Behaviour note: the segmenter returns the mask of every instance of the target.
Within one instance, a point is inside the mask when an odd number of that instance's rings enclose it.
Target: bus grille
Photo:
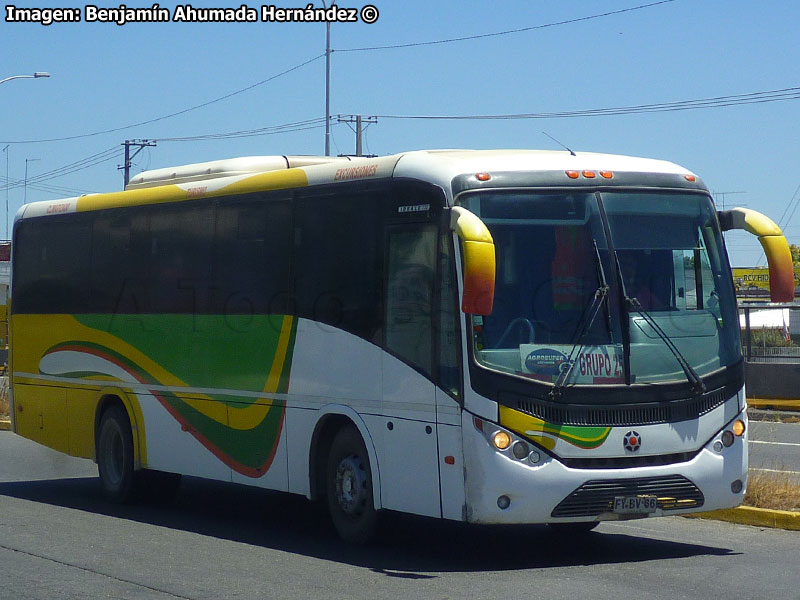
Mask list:
[[[617,469],[661,466],[687,462],[693,459],[701,450],[670,454],[615,457],[582,457],[578,458],[558,457],[559,462],[572,469]]]
[[[692,482],[680,475],[616,480],[595,480],[584,483],[563,500],[551,513],[551,517],[591,517],[612,511],[614,497],[621,496],[654,495],[658,496],[658,508],[666,511],[689,508],[697,508],[704,505],[704,495]]]
[[[503,404],[551,423],[585,426],[626,426],[670,423],[693,419],[707,413],[721,405],[728,399],[724,388],[710,392],[698,397],[669,402],[647,404],[595,406],[558,404],[534,398],[529,398],[503,393],[500,399]]]

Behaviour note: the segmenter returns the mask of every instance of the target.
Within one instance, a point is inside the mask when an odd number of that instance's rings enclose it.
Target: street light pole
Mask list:
[[[8,77],[0,80],[0,84],[1,84],[14,79],[41,78],[49,78],[51,73],[45,72],[36,72],[31,75],[17,75]]]
[[[15,79],[29,79],[48,78],[51,76],[49,72],[35,72],[32,74],[16,75],[0,79],[0,84],[2,84]],[[8,239],[8,192],[10,183],[8,177],[8,145],[3,150],[6,154],[6,226],[5,231],[6,235],[6,239]],[[24,191],[25,198],[24,202],[26,201],[27,183],[27,167],[29,160],[40,160],[38,159],[26,159],[25,182],[24,186],[25,192]]]
[[[330,156],[330,67],[331,45],[331,26],[330,21],[326,21],[326,49],[325,53],[326,59],[326,88],[325,92],[326,104],[325,129],[325,156]],[[326,11],[328,7],[325,0],[321,0]],[[335,0],[331,2],[332,7],[335,4]]]

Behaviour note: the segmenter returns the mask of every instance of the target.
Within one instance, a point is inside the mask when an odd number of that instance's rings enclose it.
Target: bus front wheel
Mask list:
[[[134,471],[133,446],[131,426],[127,413],[123,407],[116,405],[108,408],[104,413],[98,428],[97,443],[97,461],[100,480],[104,496],[110,501],[117,503],[122,503],[129,499],[134,486]]]
[[[370,540],[375,534],[377,523],[377,513],[374,507],[372,487],[372,476],[367,451],[360,434],[354,426],[348,426],[338,431],[332,443],[327,468],[327,502],[332,521],[340,537],[348,542],[362,544]]]

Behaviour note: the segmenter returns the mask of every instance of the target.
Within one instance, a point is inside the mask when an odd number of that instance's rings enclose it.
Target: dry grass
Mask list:
[[[747,491],[744,501],[745,505],[754,507],[779,510],[800,511],[800,479],[787,474],[759,471],[751,471],[749,475]]]
[[[9,411],[8,388],[8,378],[3,376],[0,380],[0,420],[5,420],[9,419]]]

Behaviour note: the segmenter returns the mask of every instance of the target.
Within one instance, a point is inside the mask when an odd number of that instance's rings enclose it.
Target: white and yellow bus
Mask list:
[[[759,235],[769,258],[774,299],[792,299],[791,257],[782,233],[769,219],[745,208],[717,213],[700,178],[669,162],[590,153],[450,150],[412,152],[380,158],[250,157],[151,171],[135,177],[126,191],[29,204],[20,209],[14,227],[11,309],[12,421],[16,433],[71,455],[95,459],[106,497],[122,502],[141,489],[170,490],[181,474],[256,486],[326,499],[335,527],[345,540],[366,541],[373,533],[380,510],[390,510],[475,523],[548,523],[581,532],[603,521],[685,513],[735,506],[741,502],[747,481],[747,417],[734,288],[721,231],[740,227]]]

